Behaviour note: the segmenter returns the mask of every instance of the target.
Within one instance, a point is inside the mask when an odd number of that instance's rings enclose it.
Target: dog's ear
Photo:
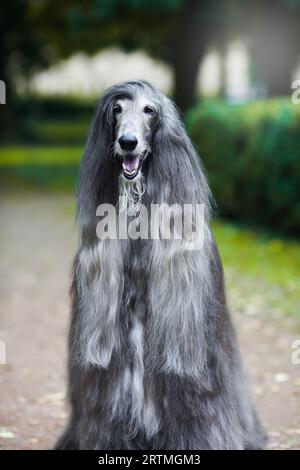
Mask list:
[[[146,195],[149,195],[149,203],[173,205],[196,204],[204,204],[204,220],[200,222],[204,239],[201,249],[187,250],[186,239],[153,240],[151,247],[149,283],[149,314],[147,318],[148,335],[145,354],[151,367],[152,362],[154,369],[158,363],[163,371],[181,376],[202,377],[205,388],[205,369],[207,349],[206,331],[207,317],[209,311],[208,300],[211,296],[212,283],[210,273],[210,232],[209,227],[210,205],[210,191],[198,156],[187,134],[178,112],[172,102],[166,98],[163,102],[159,121],[153,137],[153,148],[152,160],[149,164],[148,177],[146,181]],[[191,212],[185,216],[191,218],[189,226],[193,226],[193,216]],[[187,224],[187,219],[182,223]]]
[[[82,231],[88,230],[90,233],[96,222],[96,209],[99,204],[103,202],[115,203],[115,196],[114,192],[117,187],[117,179],[116,162],[112,155],[113,136],[114,130],[113,116],[111,102],[105,95],[99,102],[92,123],[89,133],[83,157],[80,166],[78,186],[78,217]]]
[[[153,146],[152,165],[149,166],[150,182],[158,187],[166,189],[164,202],[171,203],[181,203],[204,202],[208,203],[208,197],[210,193],[201,161],[187,134],[186,130],[176,106],[168,98],[164,97],[159,118],[157,122],[153,138]]]

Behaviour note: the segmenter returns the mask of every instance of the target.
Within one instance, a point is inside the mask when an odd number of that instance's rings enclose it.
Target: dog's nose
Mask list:
[[[138,141],[136,137],[134,135],[130,134],[123,134],[118,140],[118,141],[120,145],[123,150],[133,150],[136,148]]]

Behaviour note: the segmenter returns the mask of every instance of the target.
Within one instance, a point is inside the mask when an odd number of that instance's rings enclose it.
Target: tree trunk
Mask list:
[[[173,46],[173,52],[171,60],[174,72],[174,98],[177,105],[182,112],[185,112],[188,108],[194,104],[196,97],[196,83],[199,64],[207,46],[208,39],[207,34],[207,24],[204,25],[203,11],[207,8],[208,1],[188,0],[185,3],[184,9],[179,12],[176,25],[174,29]]]
[[[245,4],[244,18],[241,23],[242,33],[246,33],[249,38],[250,52],[253,68],[253,77],[256,83],[264,86],[269,96],[284,95],[289,95],[291,92],[291,78],[293,69],[297,64],[297,60],[299,52],[299,27],[300,15],[299,8],[293,8],[286,3],[278,0],[254,0]]]
[[[175,60],[173,65],[174,69],[174,99],[178,107],[183,113],[195,103],[197,95],[197,82],[198,70],[201,56],[195,55],[192,57],[187,57],[188,54],[178,55],[179,60]]]

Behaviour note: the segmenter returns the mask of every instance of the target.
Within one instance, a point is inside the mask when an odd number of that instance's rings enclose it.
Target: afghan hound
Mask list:
[[[239,354],[235,333],[226,306],[222,266],[210,226],[211,194],[200,160],[188,137],[178,112],[173,102],[146,81],[128,81],[113,86],[102,96],[95,113],[80,170],[78,190],[78,220],[80,235],[79,247],[74,263],[71,291],[72,313],[69,341],[69,397],[71,413],[68,426],[56,444],[56,449],[95,449],[99,450],[126,449],[158,450],[259,449],[264,447],[266,437],[251,401]],[[138,236],[134,237],[99,237],[97,230],[99,222],[98,209],[101,205],[114,207],[119,217],[127,206],[127,225],[139,214],[139,224],[143,223],[140,207],[150,211],[151,205],[175,207],[171,222],[171,238]],[[175,237],[175,223],[184,204],[196,204],[204,207],[201,230],[204,235],[202,244],[191,249],[186,238]],[[195,216],[191,211],[190,223],[195,228]]]

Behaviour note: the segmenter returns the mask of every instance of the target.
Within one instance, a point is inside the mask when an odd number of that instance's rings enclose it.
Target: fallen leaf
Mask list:
[[[294,435],[300,435],[300,429],[289,429],[291,430],[287,430],[287,434]]]
[[[253,387],[253,390],[254,394],[258,395],[262,395],[264,392],[264,391],[263,387],[257,385]]]
[[[276,431],[269,431],[268,434],[270,437],[279,437],[280,435],[280,433]]]
[[[279,383],[287,382],[289,379],[289,375],[285,373],[278,373],[274,376],[274,380]]]
[[[11,439],[15,438],[15,434],[10,430],[7,428],[0,428],[0,438],[7,439]]]
[[[38,399],[38,402],[42,404],[59,404],[59,405],[63,403],[65,396],[66,395],[62,392],[58,392],[54,393],[49,393],[42,397]]]
[[[25,397],[21,396],[20,395],[17,399],[17,400],[19,404],[23,404],[27,403],[27,399]]]
[[[290,445],[284,444],[280,444],[280,448],[286,450],[290,448]]]
[[[29,441],[34,444],[40,442],[40,439],[36,437],[32,437],[34,438],[30,438]]]

